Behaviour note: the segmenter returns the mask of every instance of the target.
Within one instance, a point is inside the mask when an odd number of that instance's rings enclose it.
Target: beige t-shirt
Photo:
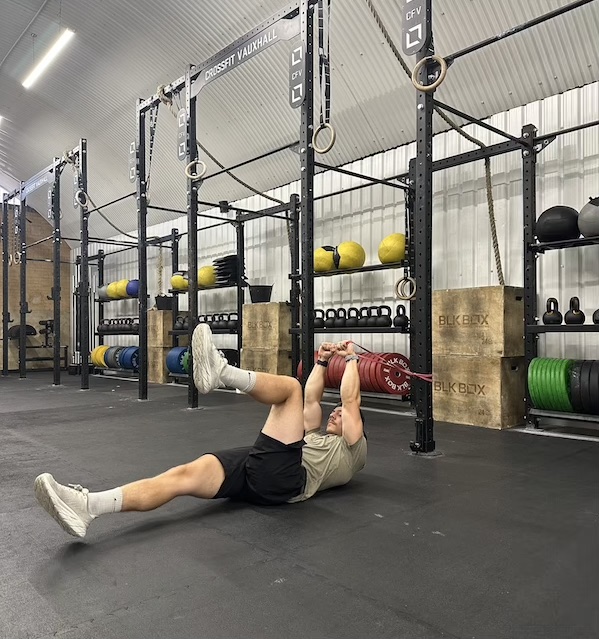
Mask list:
[[[363,437],[350,447],[342,436],[328,434],[322,434],[318,431],[313,431],[306,434],[304,438],[305,444],[302,450],[302,464],[306,470],[306,484],[303,493],[290,500],[290,503],[307,500],[317,492],[348,483],[354,475],[364,467],[366,461],[367,449],[366,439]]]

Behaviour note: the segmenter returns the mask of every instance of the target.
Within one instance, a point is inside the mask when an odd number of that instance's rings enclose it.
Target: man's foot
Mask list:
[[[72,485],[64,486],[55,481],[52,475],[47,472],[38,476],[33,484],[36,497],[41,506],[52,516],[65,531],[74,536],[83,538],[91,521],[96,517],[89,512],[88,501],[88,490],[78,485]]]
[[[195,329],[192,338],[193,374],[194,383],[200,393],[205,394],[220,386],[220,378],[223,370],[227,364],[226,358],[217,350],[212,341],[212,334],[209,326],[205,323],[200,323]]]

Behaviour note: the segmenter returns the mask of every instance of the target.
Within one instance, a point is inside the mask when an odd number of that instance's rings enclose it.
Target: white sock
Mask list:
[[[98,515],[120,512],[122,508],[123,495],[121,487],[118,487],[110,490],[88,494],[88,505],[90,513],[95,516],[100,516]]]
[[[222,371],[220,379],[226,386],[235,388],[245,393],[249,393],[254,387],[256,383],[256,372],[244,370],[227,364]]]

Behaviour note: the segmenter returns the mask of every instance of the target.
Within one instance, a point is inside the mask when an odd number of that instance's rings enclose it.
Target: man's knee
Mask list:
[[[212,498],[218,491],[225,477],[225,473],[223,467],[218,458],[211,454],[206,454],[193,461],[174,468],[173,471],[176,472],[178,481],[180,485],[181,494],[190,495],[205,498]]]

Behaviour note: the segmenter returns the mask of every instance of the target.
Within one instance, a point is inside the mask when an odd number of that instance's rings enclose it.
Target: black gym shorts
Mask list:
[[[220,460],[225,472],[225,479],[214,499],[227,498],[262,505],[274,505],[284,503],[297,496],[305,489],[306,472],[301,463],[304,440],[287,445],[261,432],[252,447],[244,447],[214,452],[212,454]]]

